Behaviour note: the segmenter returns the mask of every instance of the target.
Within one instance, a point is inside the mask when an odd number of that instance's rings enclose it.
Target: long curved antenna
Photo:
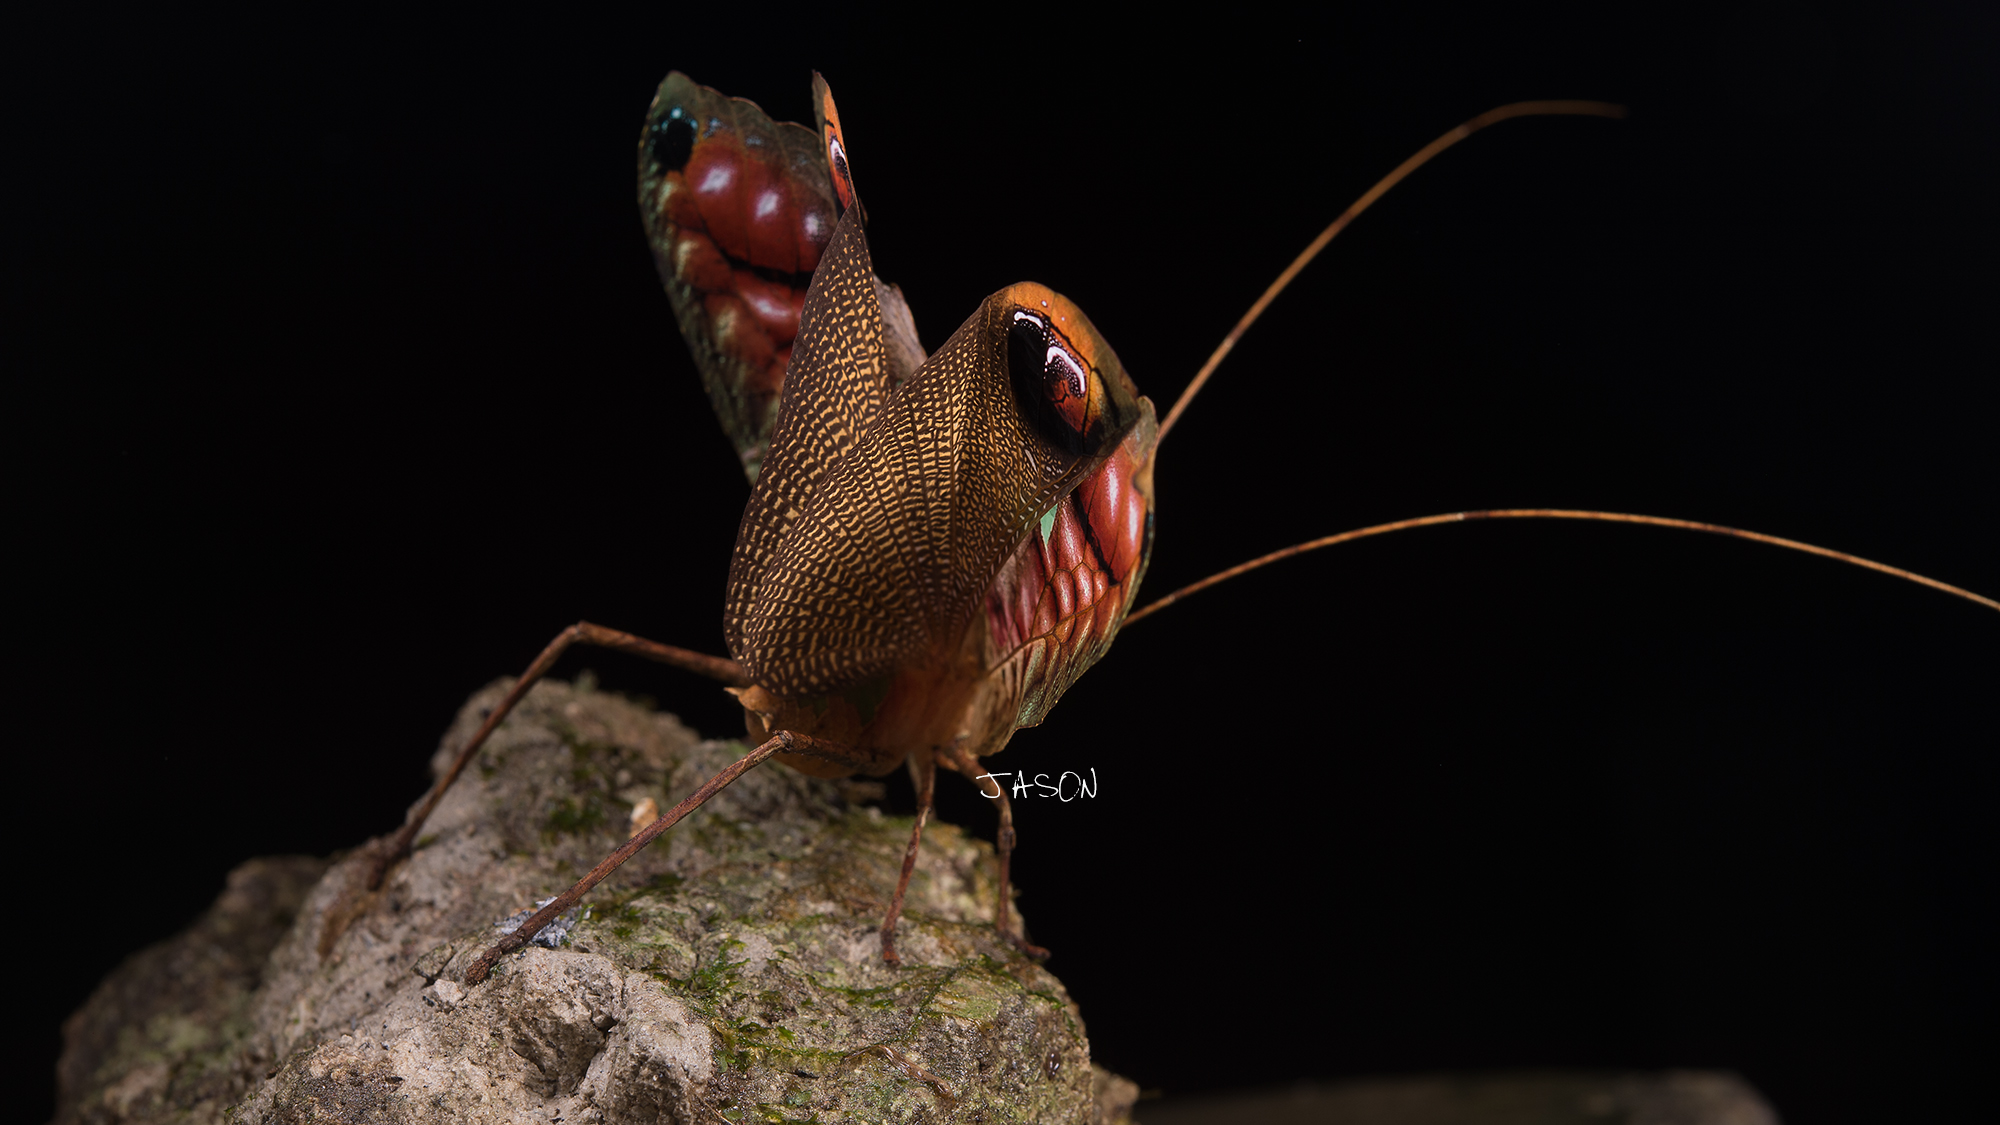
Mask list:
[[[2000,611],[2000,601],[1912,572],[1843,552],[1780,537],[1703,522],[1615,512],[1563,509],[1495,509],[1449,513],[1408,519],[1356,529],[1298,544],[1234,566],[1174,591],[1129,614],[1121,624],[1121,629],[1190,595],[1241,574],[1307,552],[1363,538],[1426,526],[1486,519],[1562,519],[1634,524],[1713,533],[1784,548],[1824,557],[1910,581]]]
[[[1298,255],[1242,317],[1187,386],[1158,428],[1153,455],[1194,397],[1248,329],[1294,278],[1353,220],[1408,175],[1440,153],[1479,130],[1510,118],[1535,115],[1587,115],[1624,119],[1627,109],[1617,104],[1584,100],[1546,100],[1511,103],[1482,113],[1442,135],[1414,154],[1363,194]]]

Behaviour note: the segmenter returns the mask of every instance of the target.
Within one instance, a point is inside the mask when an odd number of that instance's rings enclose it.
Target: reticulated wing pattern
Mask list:
[[[765,588],[786,589],[788,580],[775,580],[772,569],[784,544],[813,502],[831,468],[853,451],[882,409],[890,390],[891,362],[883,316],[866,243],[856,215],[842,217],[808,291],[769,448],[745,510],[732,563],[725,606],[725,632],[732,653],[755,673],[762,651],[751,639],[752,624]]]
[[[859,443],[841,458],[804,503],[745,593],[731,648],[761,685],[783,697],[818,695],[878,676],[908,661],[954,652],[996,572],[1039,518],[1076,481],[1089,462],[1054,446],[1023,417],[1007,376],[1006,332],[1001,305],[991,299],[891,397]],[[789,395],[779,427],[789,418]],[[732,607],[738,591],[732,571]]]

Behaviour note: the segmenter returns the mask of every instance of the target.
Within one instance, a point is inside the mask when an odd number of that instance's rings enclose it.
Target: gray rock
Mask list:
[[[1082,1019],[1058,980],[996,938],[992,847],[933,821],[898,933],[903,969],[882,965],[876,935],[911,823],[841,801],[842,787],[772,766],[753,771],[602,884],[557,948],[531,947],[502,962],[484,985],[465,987],[463,969],[496,935],[495,924],[559,890],[626,836],[630,811],[649,797],[663,809],[744,751],[740,744],[700,741],[679,722],[583,684],[539,684],[438,808],[412,856],[372,895],[359,890],[366,848],[320,872],[315,860],[252,861],[201,924],[123,966],[67,1025],[59,1122],[215,1121],[264,1122],[1121,1121],[1137,1088],[1091,1065]],[[470,700],[432,762],[437,769],[500,696],[498,683]],[[219,966],[176,992],[160,982],[208,960]]]
[[[230,873],[223,893],[202,918],[178,936],[135,954],[111,974],[64,1026],[65,1049],[58,1066],[58,1122],[156,1121],[178,1118],[200,1121],[219,1120],[224,1109],[248,1094],[252,1075],[241,1063],[252,1031],[251,1001],[270,951],[291,927],[308,893],[327,868],[327,861],[306,857],[255,858]]]

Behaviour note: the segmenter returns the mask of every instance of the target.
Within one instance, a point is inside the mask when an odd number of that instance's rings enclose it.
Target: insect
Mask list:
[[[91,928],[51,1025],[120,954],[200,910],[241,855],[329,850],[399,824],[434,735],[477,682],[522,670],[548,636],[580,616],[720,654],[720,593],[746,489],[663,298],[632,203],[632,137],[667,63],[807,123],[809,64],[831,76],[856,140],[882,275],[903,285],[930,344],[995,287],[1032,276],[1077,299],[1162,406],[1288,258],[1373,179],[1452,122],[1517,97],[1600,96],[1632,105],[1628,123],[1546,118],[1485,132],[1405,183],[1339,238],[1249,334],[1169,442],[1149,596],[1306,537],[1422,513],[1513,503],[1618,508],[1713,520],[1845,548],[1990,593],[2000,589],[1986,301],[1992,139],[1976,43],[1949,19],[1817,9],[1841,34],[1834,81],[1796,114],[1773,116],[1712,75],[1727,14],[1698,6],[1663,14],[1331,9],[1298,45],[1299,17],[1185,25],[1163,56],[1086,34],[1090,64],[995,33],[948,52],[748,9],[655,7],[618,26],[451,20],[310,38],[274,72],[267,53],[144,51],[160,65],[172,122],[225,110],[213,137],[283,179],[202,165],[211,148],[178,125],[75,129],[78,229],[142,300],[80,301],[78,342],[114,339],[139,373],[196,339],[231,401],[79,400],[69,419],[108,440],[94,464],[127,467],[103,502],[72,506],[99,570],[22,541],[87,587],[19,628],[59,646],[28,661],[90,701],[35,713],[65,727],[37,746],[101,810],[237,809],[130,888],[157,929]],[[1907,989],[1898,961],[1852,935],[1916,934],[1984,884],[1994,648],[1982,611],[1900,583],[1765,548],[1663,531],[1525,524],[1422,529],[1270,567],[1132,626],[1046,725],[1017,734],[1001,766],[1100,766],[1105,796],[1088,806],[1022,808],[1021,902],[1112,1064],[1152,1085],[1195,1072],[1213,1086],[1314,1073],[1508,1062],[1460,1044],[1556,1044],[1632,981],[1710,981],[1651,1002],[1689,1027],[1710,1010],[1819,1030],[1831,979]],[[1341,1050],[1258,1036],[1229,1049],[1182,1035],[1188,1000],[1159,982],[1198,964],[1224,913],[1297,892],[1308,872],[1322,905],[1306,916],[1329,971],[1302,981],[1284,956],[1233,957],[1208,1025],[1258,1028],[1322,1009]],[[710,735],[741,733],[728,695],[644,662],[578,652],[556,670],[659,698]],[[1809,1053],[1827,1076],[1903,1074],[1876,1061],[1933,1020],[1897,1012]],[[74,842],[80,867],[117,870],[129,836],[78,832],[75,802],[45,801],[46,840]],[[1029,176],[1017,102],[993,93],[1040,87],[1033,119],[1074,174]],[[947,777],[939,815],[986,833],[991,807]],[[173,655],[106,666],[104,638],[143,636]],[[275,274],[201,252],[200,243],[277,253]],[[280,377],[300,348],[330,348],[323,368]],[[184,214],[182,249],[163,254],[151,231]],[[149,270],[182,261],[210,272],[163,286]],[[1663,1061],[1743,1058],[1706,1043]],[[1660,902],[1687,903],[1685,926],[1659,925]]]
[[[817,82],[819,134],[773,125],[752,104],[730,101],[675,74],[662,83],[641,150],[641,194],[662,272],[721,417],[755,483],[731,571],[726,617],[734,659],[706,656],[583,623],[564,631],[471,740],[370,873],[374,886],[487,735],[562,652],[575,641],[634,652],[722,680],[739,696],[757,748],[643,831],[549,909],[566,910],[581,893],[744,771],[772,757],[818,776],[880,775],[908,763],[921,792],[919,814],[881,933],[883,959],[898,963],[893,937],[940,765],[983,781],[1001,816],[998,928],[1009,937],[1007,868],[1014,838],[1008,797],[979,764],[1023,725],[1033,725],[1108,645],[1142,574],[1151,533],[1148,462],[1156,421],[1108,346],[1076,307],[1046,287],[1024,283],[997,293],[927,361],[896,293],[874,276],[860,205],[831,92]],[[807,161],[825,161],[830,197]],[[469,970],[475,984],[504,949]],[[530,937],[544,924],[536,917],[517,932]]]
[[[979,777],[979,756],[1001,748],[1017,726],[1036,723],[1065,688],[1105,650],[1144,569],[1150,537],[1152,447],[1161,431],[1107,346],[1072,304],[1040,286],[1002,290],[925,366],[899,294],[874,277],[838,117],[823,89],[820,149],[831,163],[833,205],[761,184],[747,193],[750,219],[780,216],[779,233],[833,223],[832,270],[737,213],[687,211],[657,249],[670,292],[678,279],[683,326],[712,373],[711,395],[756,485],[731,579],[729,631],[740,661],[711,658],[586,625],[567,631],[522,680],[522,691],[573,641],[582,640],[661,659],[731,683],[745,703],[753,734],[772,736],[679,809],[681,814],[745,770],[774,755],[813,773],[881,772],[911,760],[919,792],[918,833],[930,804],[935,764]],[[741,199],[732,180],[753,173],[704,149],[721,117],[694,104],[680,117],[666,86],[644,158],[680,177],[682,190]],[[889,538],[867,540],[882,495],[902,495],[905,505],[944,502],[951,513],[927,518],[970,529],[931,543],[894,537],[927,524],[922,516],[889,517]],[[1002,900],[995,920],[1007,932],[1005,869],[1013,835],[1004,795],[1001,801]],[[794,297],[806,302],[798,344],[783,337],[782,319]],[[1055,595],[1065,571],[1095,585],[1094,598]],[[954,419],[956,437],[922,439],[924,419]],[[785,406],[770,430],[777,368],[788,370]],[[982,544],[963,566],[935,562],[962,543]],[[884,957],[894,962],[895,904],[882,929]],[[842,618],[855,604],[887,598],[867,617]],[[886,586],[874,582],[886,557],[902,568]],[[974,442],[973,477],[951,459]],[[796,292],[810,264],[818,301]],[[761,337],[739,331],[746,319],[762,318]],[[984,413],[951,415],[967,401],[982,402]],[[786,345],[809,351],[781,365]],[[470,975],[482,976],[503,942]],[[1066,612],[1039,622],[1052,602]],[[896,445],[881,434],[918,434]]]

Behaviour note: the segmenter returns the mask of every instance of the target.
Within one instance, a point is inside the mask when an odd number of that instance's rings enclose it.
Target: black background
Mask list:
[[[246,856],[345,848],[397,824],[458,702],[579,617],[718,652],[721,589],[745,488],[675,332],[634,212],[633,147],[651,90],[668,68],[806,121],[812,67],[838,91],[881,274],[902,284],[933,347],[992,289],[1034,278],[1076,299],[1163,409],[1261,287],[1352,197],[1438,132],[1499,102],[1582,96],[1629,103],[1630,121],[1542,119],[1500,125],[1423,170],[1342,236],[1242,345],[1162,453],[1153,595],[1289,541],[1387,519],[1494,505],[1602,507],[1721,522],[1825,544],[2000,594],[2000,501],[1994,492],[1995,16],[1963,7],[1670,5],[1648,12],[1355,7],[1296,19],[1224,4],[1197,24],[1158,12],[1100,25],[1044,7],[976,7],[916,25],[849,9],[263,16],[82,9],[10,32],[9,504],[15,964],[39,966],[13,1020],[35,1035],[19,1097],[45,1097],[61,1019],[123,955],[186,924]],[[1100,1061],[1168,1094],[1366,1073],[1531,1065],[1735,1067],[1796,1123],[1919,1118],[1987,1090],[1994,1054],[1994,711],[2000,616],[1912,585],[1768,548],[1658,530],[1519,523],[1417,531],[1283,564],[1143,623],[995,768],[1097,769],[1100,797],[1021,805],[1023,910],[1082,1005]],[[742,730],[728,700],[702,681],[595,653],[570,660],[721,735]],[[948,785],[944,815],[989,832],[979,800]]]

